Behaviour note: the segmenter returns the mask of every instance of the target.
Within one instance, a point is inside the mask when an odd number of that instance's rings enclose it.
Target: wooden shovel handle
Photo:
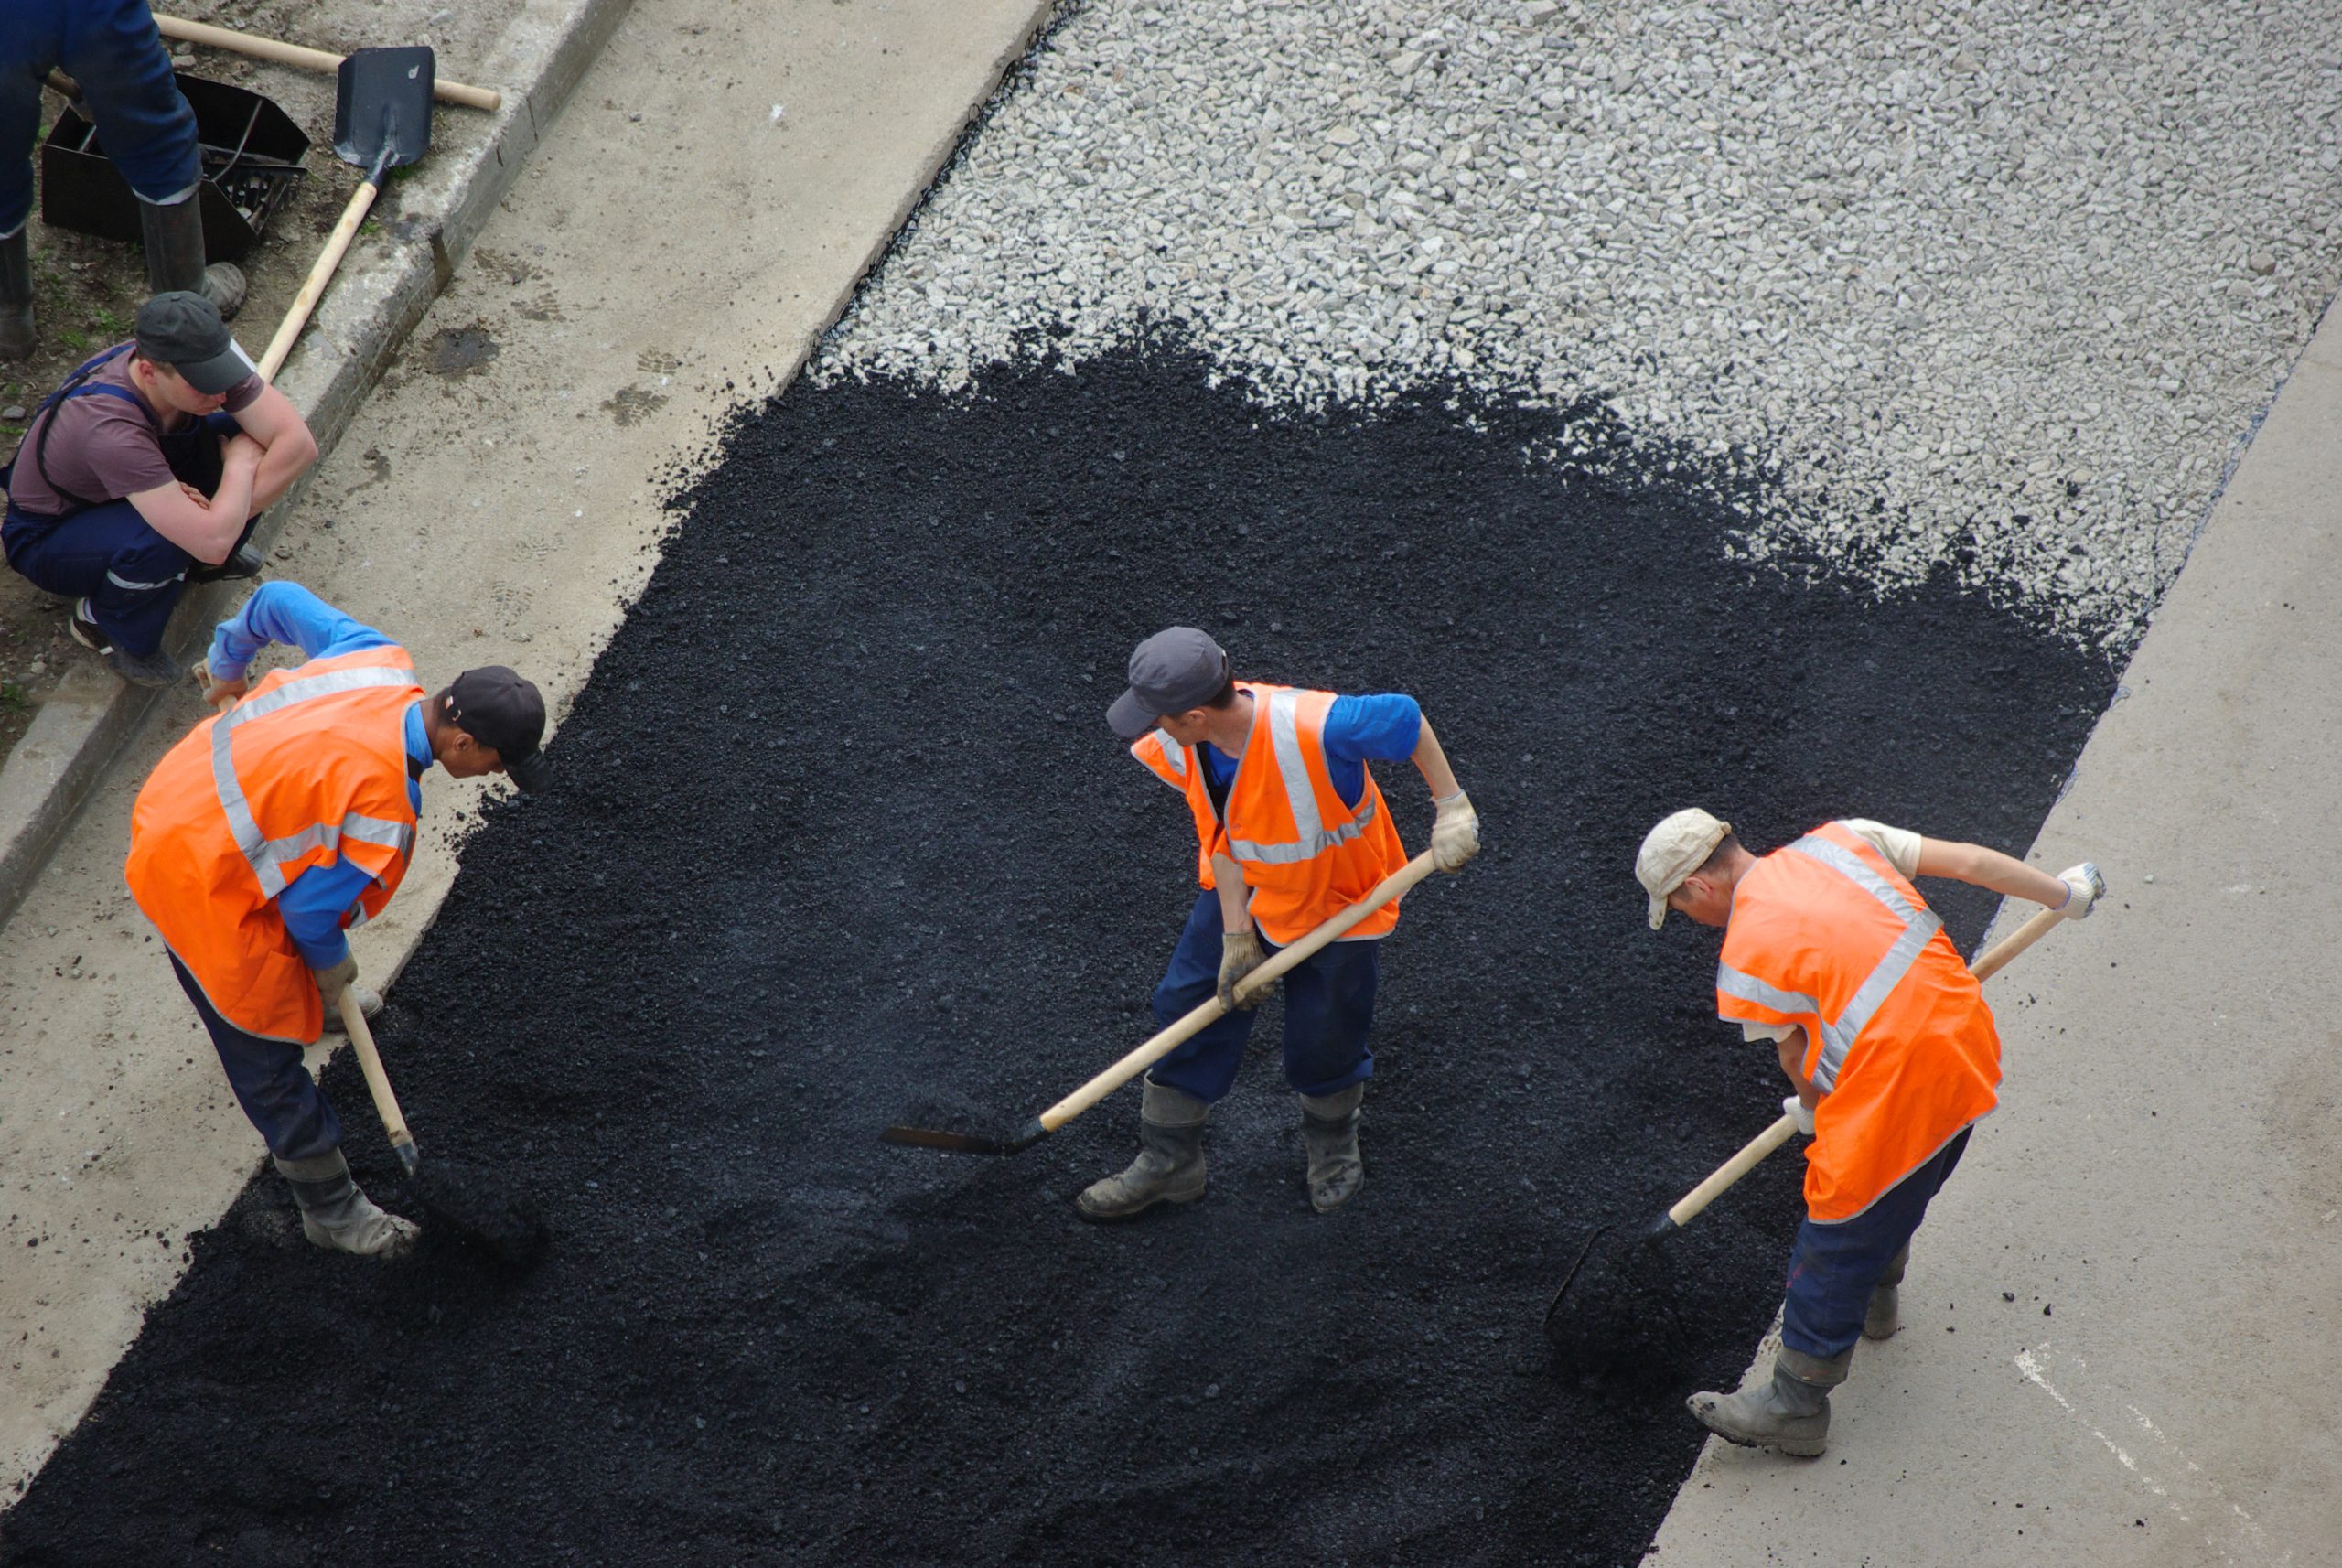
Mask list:
[[[331,52],[247,34],[211,25],[157,15],[154,19],[160,33],[167,38],[212,47],[278,63],[330,74],[338,71],[344,57]],[[441,101],[490,112],[500,108],[502,97],[496,91],[441,80],[434,82],[434,96]]]
[[[1979,983],[1988,980],[2011,961],[2038,940],[2065,918],[2061,911],[2046,908],[2037,910],[2007,937],[1984,952],[1971,968]]]
[[[325,247],[259,362],[258,369],[263,380],[273,381],[310,317],[376,196],[378,188],[371,182],[362,182],[353,195],[329,237]]]
[[[1051,1133],[1090,1108],[1223,1015],[1227,1009],[1215,994],[1041,1113],[1038,1121]],[[1362,901],[1345,909],[1267,960],[1239,983],[1238,994],[1248,995],[1262,989],[1428,876],[1435,867],[1428,850],[1381,880]]]
[[[358,1059],[379,1116],[394,1151],[401,1151],[402,1163],[411,1163],[404,1151],[413,1149],[414,1142],[406,1125],[353,987],[343,993],[341,1021]]]

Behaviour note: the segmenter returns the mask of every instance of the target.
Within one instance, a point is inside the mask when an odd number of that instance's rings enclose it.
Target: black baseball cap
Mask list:
[[[1161,715],[1178,714],[1207,703],[1225,688],[1233,674],[1229,656],[1209,636],[1193,628],[1173,626],[1139,643],[1127,666],[1128,690],[1109,707],[1106,719],[1120,738],[1133,742],[1155,726]]]
[[[498,752],[508,775],[522,791],[538,792],[549,783],[549,772],[541,747],[546,723],[546,709],[537,686],[507,667],[481,667],[458,674],[449,689],[446,716],[476,740]]]
[[[140,307],[135,317],[134,344],[137,353],[148,361],[170,365],[190,386],[206,394],[222,394],[258,371],[255,364],[234,341],[216,306],[200,294],[188,291],[170,291],[155,295]]]

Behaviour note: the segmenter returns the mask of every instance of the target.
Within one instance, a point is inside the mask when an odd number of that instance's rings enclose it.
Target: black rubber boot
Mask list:
[[[242,270],[225,262],[206,266],[200,209],[193,198],[166,206],[139,201],[149,293],[184,291],[199,293],[210,301],[225,320],[233,318],[246,295],[246,282]]]
[[[1882,1341],[1892,1337],[1899,1328],[1899,1284],[1904,1279],[1909,1256],[1909,1246],[1907,1242],[1890,1261],[1869,1297],[1862,1333],[1865,1339]]]
[[[16,233],[0,241],[0,360],[16,360],[29,356],[36,346],[33,312],[33,295],[28,228],[19,228]]]
[[[1363,1183],[1363,1169],[1357,1142],[1364,1085],[1363,1081],[1327,1096],[1298,1095],[1303,1112],[1303,1138],[1308,1159],[1307,1184],[1312,1208],[1318,1213],[1331,1212],[1353,1197]]]
[[[1095,1221],[1130,1219],[1159,1202],[1185,1204],[1203,1197],[1207,1175],[1201,1143],[1209,1103],[1149,1079],[1145,1081],[1142,1105],[1141,1152],[1123,1172],[1093,1184],[1078,1197],[1077,1206],[1083,1217]]]
[[[1832,1359],[1810,1356],[1785,1347],[1777,1359],[1769,1382],[1729,1395],[1696,1392],[1686,1402],[1692,1413],[1713,1433],[1736,1444],[1772,1450],[1795,1457],[1816,1457],[1825,1453],[1829,1418],[1828,1391],[1846,1380],[1853,1353],[1851,1349]]]
[[[411,1250],[419,1230],[412,1221],[380,1209],[356,1185],[339,1149],[325,1155],[292,1160],[273,1156],[273,1163],[286,1181],[301,1211],[305,1236],[314,1246],[391,1260]]]

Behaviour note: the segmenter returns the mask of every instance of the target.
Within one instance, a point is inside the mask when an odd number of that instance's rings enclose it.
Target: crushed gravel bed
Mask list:
[[[1490,393],[1607,402],[1646,444],[1671,440],[1750,485],[1737,554],[1824,552],[1873,585],[1911,585],[1939,567],[2119,651],[2136,640],[2230,467],[2342,277],[2342,9],[2239,0],[2187,6],[1760,0],[1649,6],[1634,0],[1457,0],[1435,6],[1325,0],[1078,0],[1004,99],[815,367],[823,378],[886,370],[954,387],[1019,354],[1088,358],[1149,325],[1174,324],[1214,362],[1284,402],[1378,402],[1457,373]]]

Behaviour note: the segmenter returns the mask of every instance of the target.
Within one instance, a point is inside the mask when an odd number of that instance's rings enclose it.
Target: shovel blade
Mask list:
[[[434,51],[424,45],[358,49],[343,59],[338,69],[334,138],[335,154],[345,161],[364,168],[403,166],[419,161],[428,151],[435,65]]]
[[[880,1134],[882,1141],[897,1145],[931,1148],[951,1152],[1008,1156],[1024,1151],[1047,1135],[1048,1130],[1037,1119],[1029,1122],[1012,1139],[956,1131],[897,1124],[886,1127]]]

